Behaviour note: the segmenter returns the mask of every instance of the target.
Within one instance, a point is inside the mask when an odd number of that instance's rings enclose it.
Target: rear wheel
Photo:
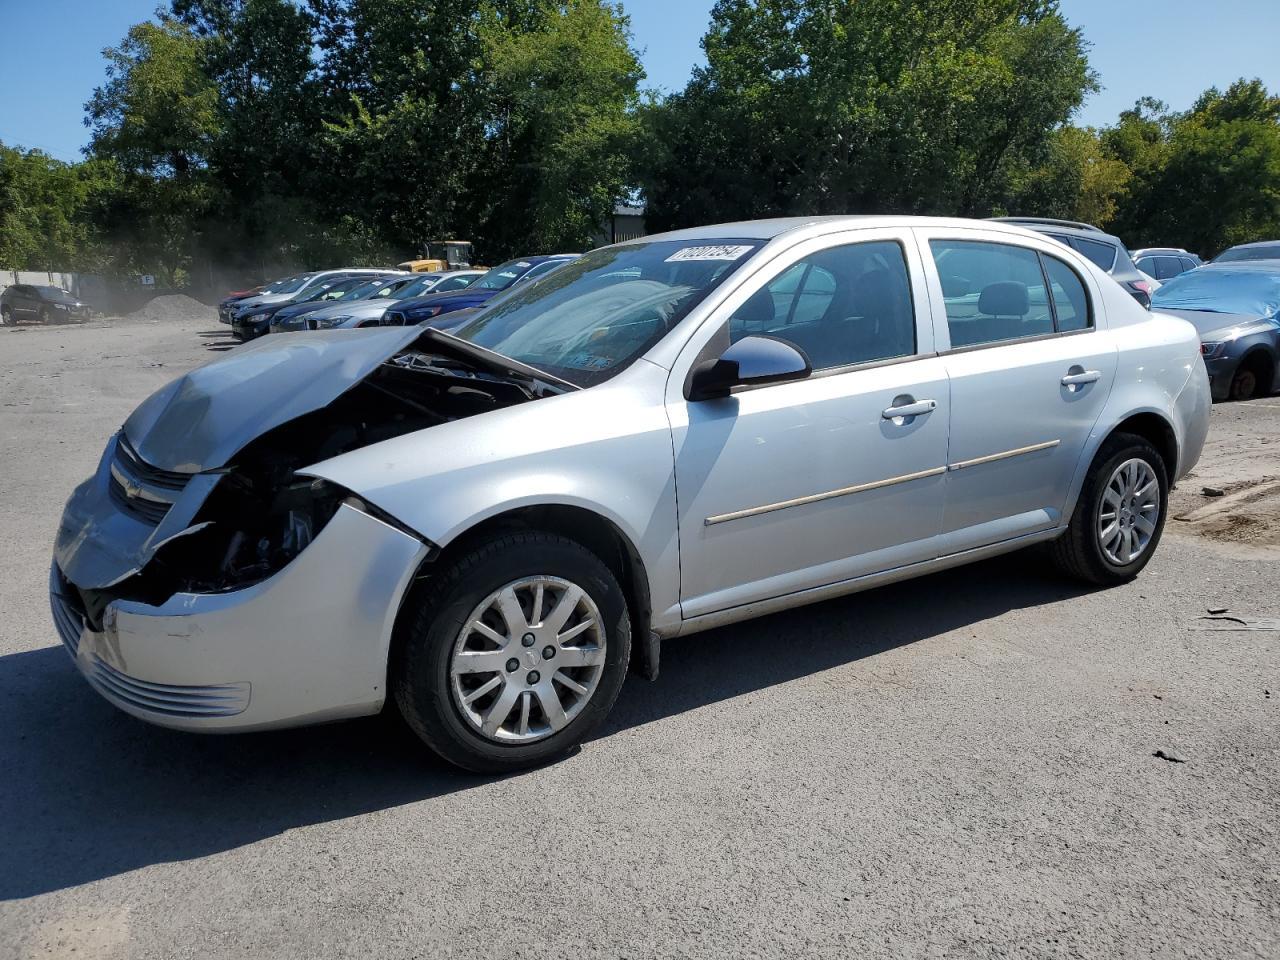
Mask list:
[[[1070,576],[1103,586],[1119,584],[1134,578],[1149,562],[1160,539],[1167,513],[1168,495],[1167,465],[1155,447],[1141,436],[1120,433],[1108,438],[1095,457],[1066,532],[1051,547],[1056,565]]]
[[[12,323],[12,309],[7,305],[0,306],[0,325],[8,325]]]
[[[478,772],[505,772],[560,758],[579,744],[602,722],[615,701],[625,676],[630,644],[629,616],[624,596],[608,567],[583,546],[560,536],[521,531],[481,542],[423,587],[403,621],[392,663],[392,686],[397,704],[407,723],[430,748],[455,765]]]

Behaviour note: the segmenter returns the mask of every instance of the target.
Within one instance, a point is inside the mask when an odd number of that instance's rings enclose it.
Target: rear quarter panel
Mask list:
[[[1123,421],[1136,414],[1149,413],[1159,415],[1173,427],[1179,452],[1178,464],[1173,467],[1172,481],[1184,477],[1198,459],[1208,427],[1208,379],[1199,351],[1199,338],[1193,326],[1185,321],[1144,310],[1118,286],[1115,292],[1108,291],[1106,306],[1110,329],[1119,354],[1115,385],[1086,445],[1074,475],[1064,516],[1069,518],[1098,449]]]

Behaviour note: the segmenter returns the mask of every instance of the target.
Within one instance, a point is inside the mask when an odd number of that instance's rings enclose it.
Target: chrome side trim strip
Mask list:
[[[909,474],[842,488],[826,492],[759,506],[709,517],[704,520],[704,525],[708,526],[835,498],[940,475],[946,472],[947,468],[941,466]]]
[[[1036,452],[1056,447],[1061,443],[1060,439],[1055,439],[1037,444],[949,464],[947,469],[954,471]]]
[[[764,505],[709,517],[704,520],[704,527],[790,508],[940,475],[948,471],[955,471],[1053,448],[1061,444],[1060,438],[1036,444],[958,462],[913,473]]]

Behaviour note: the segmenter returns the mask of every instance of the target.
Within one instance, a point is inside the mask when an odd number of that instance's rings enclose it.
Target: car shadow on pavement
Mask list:
[[[0,771],[0,901],[28,897],[101,879],[157,863],[186,860],[237,848],[300,826],[336,820],[482,786],[496,779],[464,774],[430,758],[401,723],[390,715],[306,729],[222,737],[185,734],[153,727],[118,712],[89,689],[58,646],[0,657]],[[664,647],[661,677],[653,684],[631,677],[600,737],[863,658],[1007,612],[1065,599],[1082,592],[1031,564],[1020,554],[670,642]]]

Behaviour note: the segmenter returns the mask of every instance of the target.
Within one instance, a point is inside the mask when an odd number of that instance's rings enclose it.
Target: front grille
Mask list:
[[[247,708],[250,697],[250,684],[246,682],[198,686],[165,684],[142,680],[128,675],[112,667],[94,653],[87,674],[89,680],[105,695],[122,703],[147,712],[173,717],[201,718],[235,716]]]
[[[113,501],[125,512],[152,525],[159,524],[190,479],[190,474],[164,470],[147,463],[131,446],[122,433],[118,438],[110,472],[109,493]]]
[[[155,467],[143,460],[133,448],[125,436],[121,434],[117,445],[116,458],[118,463],[127,463],[130,474],[137,480],[148,485],[179,492],[183,490],[191,478],[191,474],[175,471],[168,471]]]
[[[74,589],[66,582],[56,564],[53,564],[50,576],[50,602],[53,621],[61,641],[74,661],[77,655],[80,637],[84,624],[84,616],[74,595]]]
[[[154,526],[159,524],[167,514],[171,504],[147,499],[140,496],[130,496],[114,473],[110,479],[109,493],[114,503],[123,511]]]

